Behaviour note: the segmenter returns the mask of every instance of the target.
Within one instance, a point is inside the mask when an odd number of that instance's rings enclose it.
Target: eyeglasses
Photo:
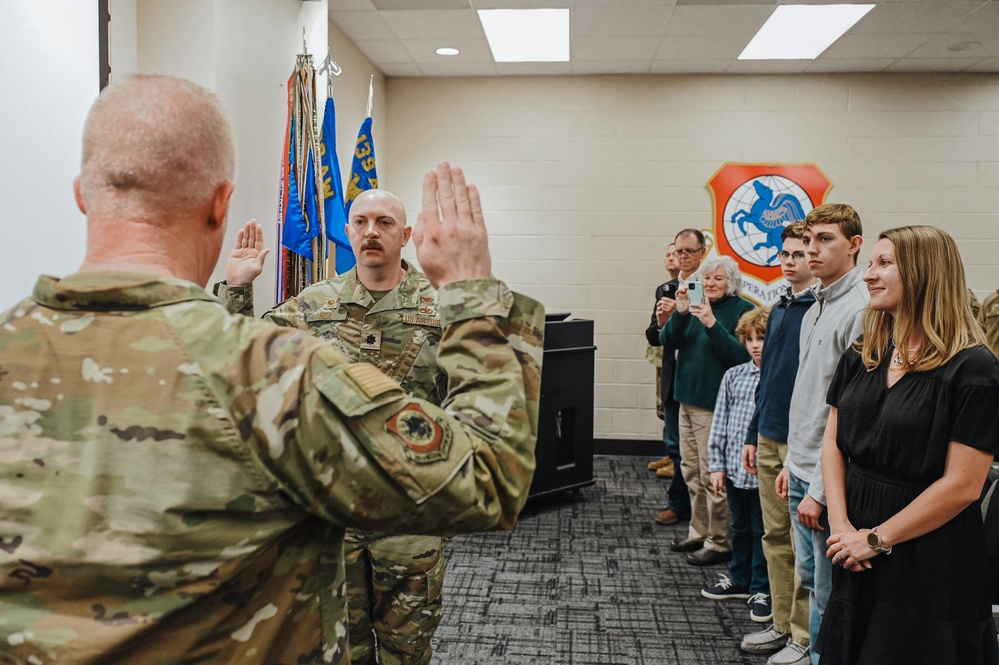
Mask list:
[[[806,255],[803,251],[798,251],[791,253],[785,251],[781,251],[777,254],[782,261],[791,258],[795,263],[806,260]]]
[[[677,256],[686,256],[695,254],[699,252],[703,251],[704,247],[694,249],[678,248],[674,250],[673,254]]]

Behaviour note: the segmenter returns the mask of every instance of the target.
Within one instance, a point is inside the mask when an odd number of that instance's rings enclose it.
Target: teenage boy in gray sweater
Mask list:
[[[809,614],[810,654],[813,665],[819,662],[814,646],[831,586],[831,565],[825,554],[829,533],[820,461],[823,435],[830,410],[826,402],[826,394],[841,355],[861,333],[863,312],[869,299],[861,268],[857,267],[857,258],[863,242],[861,218],[851,206],[844,204],[825,204],[814,209],[806,216],[804,237],[809,268],[821,284],[815,291],[816,301],[804,315],[800,335],[800,359],[790,406],[787,457],[777,483],[778,492],[788,495],[796,548],[796,567],[803,587],[809,591]]]

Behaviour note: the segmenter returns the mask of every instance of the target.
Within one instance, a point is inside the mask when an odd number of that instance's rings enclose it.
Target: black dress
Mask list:
[[[879,554],[871,560],[873,568],[863,573],[833,568],[832,589],[817,643],[822,665],[898,664],[955,665],[999,665],[999,650],[987,587],[989,576],[980,503],[975,502],[943,526],[918,538],[896,545],[891,555]],[[896,514],[943,474],[950,440],[994,453],[999,442],[999,362],[983,345],[962,352],[944,366],[931,371],[908,373],[887,389],[886,363],[869,373],[852,347],[842,357],[828,393],[828,403],[838,409],[838,446],[846,458],[846,499],[849,521],[858,529],[875,527]]]

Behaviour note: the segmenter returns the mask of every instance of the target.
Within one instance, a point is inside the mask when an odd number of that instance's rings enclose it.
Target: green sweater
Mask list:
[[[710,328],[706,328],[694,315],[675,313],[660,331],[660,340],[664,346],[670,346],[678,350],[674,381],[675,398],[678,402],[713,411],[721,381],[726,370],[750,360],[750,355],[734,334],[738,320],[742,314],[754,308],[752,303],[738,296],[724,296],[710,304],[717,322]]]

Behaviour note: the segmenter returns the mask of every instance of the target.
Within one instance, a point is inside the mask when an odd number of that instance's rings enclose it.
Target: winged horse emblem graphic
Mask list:
[[[766,238],[754,246],[754,250],[765,248],[774,248],[774,253],[767,261],[768,265],[774,263],[782,246],[781,234],[787,225],[805,218],[805,214],[800,203],[794,196],[787,194],[774,195],[774,191],[757,179],[752,183],[758,197],[749,210],[738,210],[731,217],[731,223],[737,224],[741,233],[745,234],[745,224],[749,223],[765,234]]]

